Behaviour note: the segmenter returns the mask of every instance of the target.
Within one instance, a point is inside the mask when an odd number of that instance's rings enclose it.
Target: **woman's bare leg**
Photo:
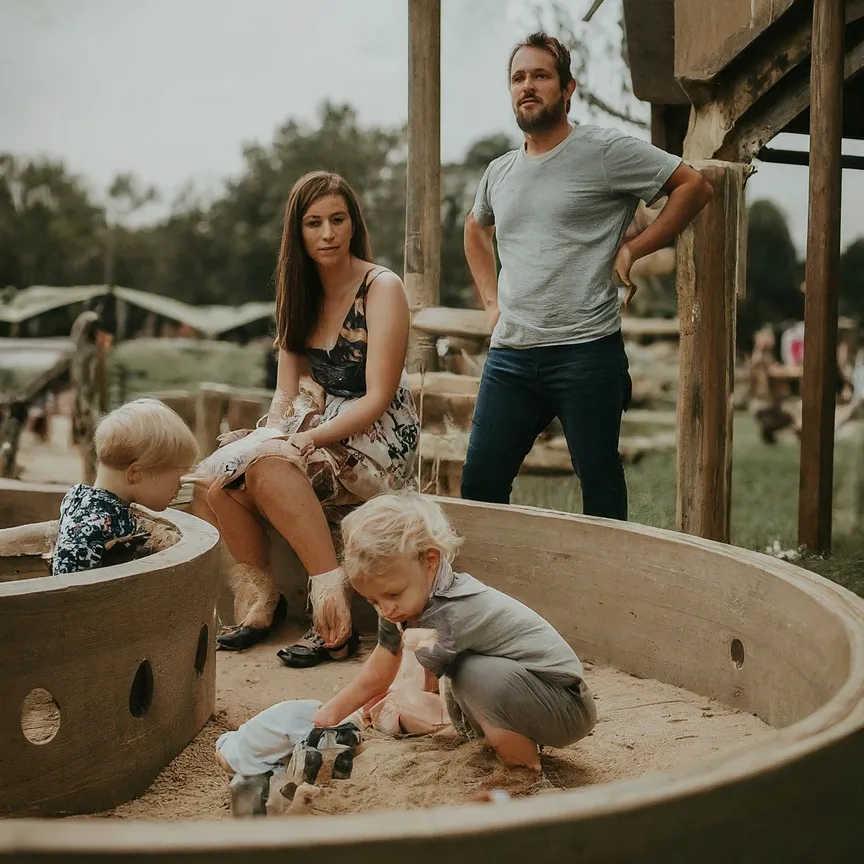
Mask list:
[[[216,483],[207,492],[207,505],[216,519],[220,532],[229,552],[236,562],[231,574],[232,589],[235,595],[235,610],[245,610],[240,625],[257,629],[265,629],[271,626],[279,599],[279,591],[272,571],[265,525],[248,494],[238,490],[226,490]]]
[[[277,457],[265,457],[255,461],[249,468],[246,475],[246,483],[250,496],[263,516],[287,541],[312,577],[338,568],[338,560],[326,518],[309,480],[299,467],[285,459]]]
[[[208,491],[208,487],[200,483],[196,482],[193,486],[192,497],[188,508],[188,512],[212,525],[218,529],[218,521],[207,501]]]
[[[297,466],[287,460],[276,457],[265,457],[257,460],[249,467],[246,476],[247,488],[258,510],[291,546],[312,578],[335,571],[339,565],[329,526],[320,503],[306,474]],[[320,634],[328,648],[343,644],[351,633],[350,609],[344,592],[341,597],[333,597],[329,616],[320,615],[321,610],[313,609],[313,616],[318,620],[335,620],[326,632],[323,624]]]
[[[207,502],[211,510],[216,517],[221,535],[235,561],[269,572],[270,559],[265,526],[250,497],[245,491],[225,489],[214,485],[207,493]]]

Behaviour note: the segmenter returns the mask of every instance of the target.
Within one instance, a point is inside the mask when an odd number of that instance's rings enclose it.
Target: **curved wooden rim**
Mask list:
[[[172,510],[169,518],[162,514],[153,514],[167,519],[176,526],[181,533],[180,540],[170,548],[131,562],[102,568],[96,571],[89,571],[61,576],[47,576],[0,583],[0,600],[4,597],[62,590],[73,587],[99,584],[133,577],[137,575],[166,569],[188,561],[209,551],[221,541],[218,530],[207,522],[187,513]]]
[[[786,766],[864,729],[864,601],[844,588],[803,569],[768,556],[665,530],[556,512],[574,522],[586,521],[605,524],[618,530],[663,538],[673,543],[706,549],[726,558],[747,561],[809,595],[837,618],[849,646],[849,673],[844,683],[821,708],[775,734],[770,741],[741,747],[733,753],[721,753],[686,766],[625,780],[492,806],[463,804],[418,811],[401,811],[395,821],[392,812],[331,816],[323,833],[318,817],[299,817],[283,820],[226,821],[103,823],[22,819],[0,823],[0,851],[57,852],[111,851],[122,852],[249,852],[255,850],[352,846],[365,843],[502,833],[526,826],[580,821],[629,811],[696,794]],[[536,508],[509,506],[509,510],[550,513]],[[460,502],[464,506],[494,507],[503,505],[482,505]],[[178,527],[189,517],[178,513]],[[159,556],[178,550],[182,542]]]

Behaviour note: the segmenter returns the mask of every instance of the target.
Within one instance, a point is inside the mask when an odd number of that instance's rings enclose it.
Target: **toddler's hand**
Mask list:
[[[340,721],[340,718],[336,718],[328,708],[329,707],[325,704],[318,710],[312,718],[312,722],[315,728],[332,727],[338,725]]]

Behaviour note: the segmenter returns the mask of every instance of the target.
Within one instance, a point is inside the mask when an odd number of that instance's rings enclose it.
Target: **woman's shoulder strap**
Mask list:
[[[364,293],[375,280],[384,273],[392,272],[390,269],[381,265],[374,265],[365,274],[363,282],[363,291]]]

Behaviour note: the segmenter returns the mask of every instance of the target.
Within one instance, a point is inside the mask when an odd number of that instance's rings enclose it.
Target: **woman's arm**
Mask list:
[[[356,677],[322,707],[313,718],[313,723],[317,726],[335,726],[375,697],[386,692],[395,679],[401,660],[401,646],[398,654],[394,655],[386,648],[378,644]]]
[[[344,440],[367,429],[383,415],[396,393],[405,364],[410,326],[410,314],[402,280],[395,274],[386,271],[375,280],[366,296],[366,315],[368,336],[366,370],[366,394],[356,400],[336,417],[307,433],[316,447],[321,447]]]
[[[277,364],[277,384],[268,414],[266,427],[277,427],[281,422],[285,413],[299,392],[299,383],[301,372],[302,358],[298,355],[280,347]]]

